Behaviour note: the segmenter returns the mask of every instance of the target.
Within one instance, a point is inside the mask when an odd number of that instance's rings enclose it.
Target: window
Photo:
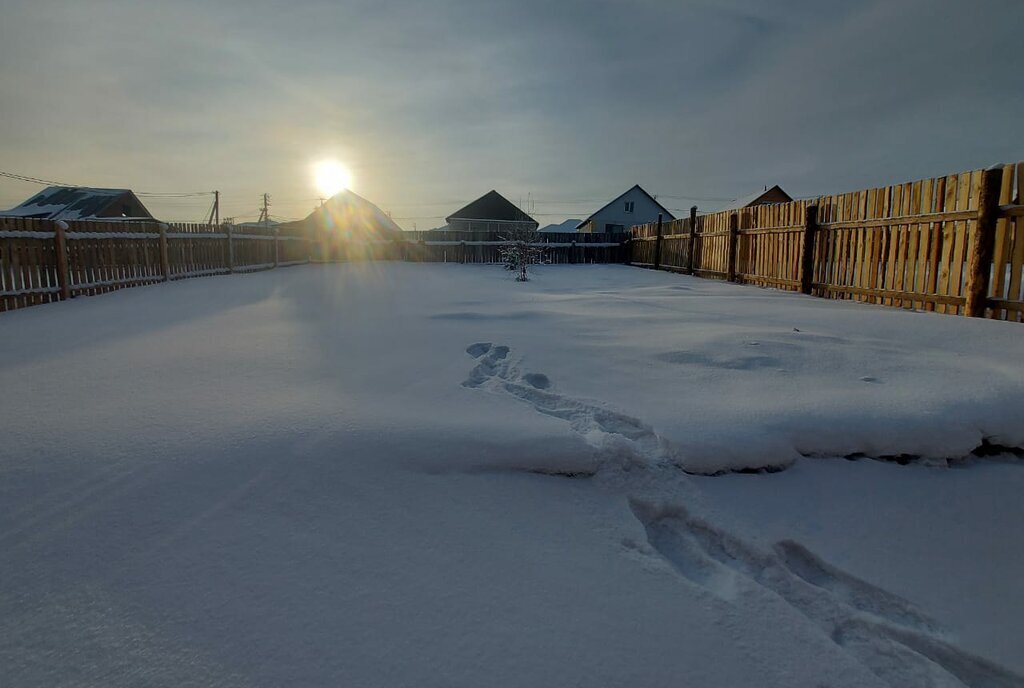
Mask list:
[[[625,231],[624,225],[620,224],[605,224],[605,233],[620,233]]]
[[[627,213],[633,213],[634,209],[635,201],[626,201],[624,204],[624,211]]]

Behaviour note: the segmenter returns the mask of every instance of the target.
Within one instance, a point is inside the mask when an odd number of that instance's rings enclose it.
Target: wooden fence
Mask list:
[[[94,295],[118,289],[192,277],[269,269],[275,267],[310,262],[310,242],[305,235],[281,233],[273,229],[125,221],[61,221],[0,217],[0,311],[62,300],[81,295]]]
[[[897,185],[780,204],[700,215],[693,208],[689,219],[635,226],[631,233],[631,264],[823,296],[900,307],[1017,321],[1024,321],[1024,206],[1020,197],[1024,181],[1024,162]]]
[[[501,263],[500,248],[507,242],[496,232],[424,231],[420,232],[405,232],[403,236],[392,240],[354,241],[339,239],[328,233],[322,233],[315,245],[314,259],[327,262],[362,260],[393,260],[415,262]],[[628,234],[539,233],[535,245],[544,248],[544,262],[556,264],[627,263]]]

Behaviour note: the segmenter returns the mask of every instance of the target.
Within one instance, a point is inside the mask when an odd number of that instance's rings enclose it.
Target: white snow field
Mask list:
[[[837,302],[620,266],[544,266],[524,285],[495,266],[369,263],[311,266],[140,288],[0,314],[0,683],[4,686],[780,686],[1024,686],[1024,460],[1008,451],[1024,445],[1024,328],[1011,324]],[[906,464],[843,456],[900,457]],[[970,456],[985,441],[992,456]]]

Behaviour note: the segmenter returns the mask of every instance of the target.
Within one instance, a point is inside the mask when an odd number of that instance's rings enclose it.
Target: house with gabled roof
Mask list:
[[[445,229],[452,231],[487,231],[496,232],[518,230],[536,230],[540,225],[525,212],[505,198],[494,189],[486,194],[448,216],[445,221],[449,224]]]
[[[130,189],[50,186],[34,195],[21,204],[12,209],[0,212],[0,216],[61,220],[103,219],[107,220],[126,219],[141,219],[152,220],[153,216]]]
[[[632,226],[656,221],[659,213],[665,221],[675,219],[671,212],[659,203],[656,199],[637,184],[595,212],[577,226],[577,231],[585,233],[622,233],[628,231]]]
[[[721,210],[737,210],[760,205],[786,203],[793,201],[792,197],[788,194],[778,185],[775,185],[770,188],[766,186],[763,190],[760,190],[734,200],[726,207]]]

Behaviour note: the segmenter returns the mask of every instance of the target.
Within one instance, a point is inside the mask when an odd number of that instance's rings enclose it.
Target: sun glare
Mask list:
[[[336,160],[326,160],[316,163],[314,169],[314,177],[317,190],[322,196],[331,197],[343,190],[350,188],[352,181],[351,173],[345,166]]]

